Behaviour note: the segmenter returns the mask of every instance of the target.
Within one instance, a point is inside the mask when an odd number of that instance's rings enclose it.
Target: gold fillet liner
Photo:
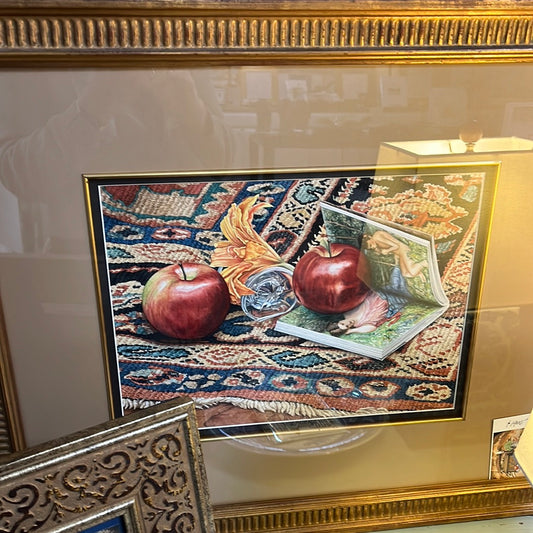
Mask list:
[[[1,298],[0,299],[0,456],[24,449],[25,445],[21,416],[18,407],[17,395],[11,359],[4,313]]]
[[[378,14],[342,12],[331,15],[317,12],[291,13],[249,10],[194,11],[173,9],[164,14],[154,14],[143,11],[138,14],[98,15],[84,14],[56,14],[51,10],[38,14],[0,14],[0,56],[16,54],[13,60],[29,60],[33,54],[45,54],[48,58],[63,53],[93,54],[119,52],[125,56],[139,54],[153,57],[170,54],[179,55],[206,52],[214,53],[221,52],[226,56],[240,52],[251,54],[279,52],[289,55],[299,52],[358,52],[364,55],[381,52],[412,52],[429,55],[439,52],[451,56],[475,50],[477,56],[481,51],[489,53],[506,51],[516,54],[528,52],[515,47],[530,47],[533,43],[533,15],[518,12],[494,14],[465,13],[439,14],[432,13]]]
[[[418,487],[410,489],[395,489],[384,491],[368,491],[355,494],[347,494],[228,505],[213,507],[217,533],[236,533],[269,532],[282,533],[363,532],[477,520],[484,520],[532,514],[533,510],[533,489],[525,480],[492,481],[447,484],[433,487]]]

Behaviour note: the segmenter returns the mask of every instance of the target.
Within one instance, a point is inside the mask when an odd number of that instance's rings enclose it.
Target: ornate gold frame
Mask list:
[[[288,533],[348,532],[353,533],[476,520],[482,520],[531,514],[533,491],[526,483],[513,481],[504,483],[476,482],[401,489],[369,491],[353,494],[343,494],[285,500],[269,501],[214,507],[215,521],[218,533],[265,532]]]
[[[328,2],[323,0],[242,2],[238,0],[215,2],[200,0],[75,0],[65,3],[49,0],[6,0],[0,8],[0,67],[5,68],[78,67],[163,65],[266,64],[446,63],[527,62],[533,61],[533,2],[458,0],[454,2],[378,0]],[[254,531],[267,532],[370,531],[419,525],[524,515],[533,512],[533,489],[523,480],[508,481],[482,481],[369,492],[219,506],[215,508],[215,522],[219,533]]]
[[[64,64],[100,64],[105,57],[106,65],[175,62],[241,63],[254,64],[281,62],[315,63],[320,62],[435,62],[528,60],[533,37],[533,4],[529,2],[512,2],[457,0],[453,2],[426,1],[364,0],[355,3],[344,1],[332,3],[322,0],[284,2],[279,0],[252,2],[229,0],[219,2],[199,0],[120,0],[116,2],[108,0],[76,0],[69,2],[6,0],[0,8],[0,62],[5,66]]]

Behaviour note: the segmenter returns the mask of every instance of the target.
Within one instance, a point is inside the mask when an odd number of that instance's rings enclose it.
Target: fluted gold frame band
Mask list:
[[[254,63],[296,60],[303,62],[327,60],[394,61],[408,62],[423,61],[453,61],[469,59],[495,61],[529,58],[533,41],[533,11],[525,9],[490,10],[486,8],[470,10],[463,7],[448,9],[427,8],[424,3],[382,1],[348,7],[342,3],[326,7],[321,3],[281,3],[257,3],[248,5],[240,2],[204,3],[143,2],[123,3],[111,9],[106,2],[73,2],[66,10],[59,7],[40,8],[38,2],[27,2],[34,7],[0,7],[0,61],[5,64],[71,61],[93,62],[104,54],[110,62],[130,63],[145,60],[156,62],[182,60],[237,61]]]
[[[475,520],[483,520],[531,514],[533,510],[533,489],[521,480],[503,483],[477,482],[446,484],[436,487],[423,487],[327,496],[224,506],[214,508],[217,533],[250,533],[254,532],[283,533],[296,532],[300,533],[347,532],[354,533]]]
[[[217,2],[164,0],[73,0],[66,2],[43,0],[17,1],[5,0],[0,7],[0,68],[38,68],[50,66],[99,67],[191,64],[198,66],[241,64],[402,63],[464,63],[533,61],[533,2],[466,1],[445,2],[384,0],[347,2],[297,1],[242,2],[235,0]],[[332,495],[217,506],[214,511],[218,533],[349,532],[374,531],[420,525],[525,515],[533,513],[533,489],[522,479],[510,481],[478,481],[402,489],[376,490],[353,494]]]

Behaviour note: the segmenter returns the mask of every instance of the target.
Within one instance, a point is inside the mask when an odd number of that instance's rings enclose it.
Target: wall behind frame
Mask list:
[[[486,137],[512,136],[533,138],[533,98],[530,94],[533,65],[476,65],[304,68],[227,68],[182,70],[1,72],[0,135],[0,285],[8,338],[27,443],[33,445],[107,420],[107,400],[81,173],[232,169],[242,168],[376,165],[380,142],[456,138],[464,121],[477,118]],[[204,448],[213,504],[301,495],[486,478],[491,418],[530,412],[531,396],[527,387],[533,376],[532,363],[525,357],[532,342],[528,327],[533,317],[533,289],[528,272],[533,259],[523,243],[531,242],[531,225],[516,222],[509,234],[517,260],[506,261],[509,271],[488,268],[466,421],[369,430],[369,444],[318,457],[264,456],[229,442],[205,443]],[[257,131],[290,131],[303,128],[314,134],[314,148],[275,144],[257,146]],[[533,199],[528,187],[520,180],[520,206],[510,206],[523,214]],[[206,136],[202,126],[206,113],[212,118],[212,134]],[[489,259],[498,259],[498,243],[492,243]]]

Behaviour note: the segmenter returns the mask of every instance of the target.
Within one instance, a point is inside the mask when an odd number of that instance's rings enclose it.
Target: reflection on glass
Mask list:
[[[513,75],[509,66],[505,65],[474,69],[464,65],[359,67],[302,68],[280,67],[243,67],[217,70],[213,75],[214,84],[227,123],[234,132],[239,132],[239,147],[248,153],[249,167],[307,167],[312,166],[375,165],[380,144],[389,141],[415,141],[433,139],[455,139],[463,152],[474,145],[460,141],[460,128],[475,121],[479,127],[474,140],[476,150],[480,136],[491,138],[518,136],[524,138],[533,138],[532,116],[533,102],[528,88],[533,79],[533,70],[523,68],[520,76]]]
[[[298,431],[278,433],[274,430],[269,434],[264,436],[240,439],[231,438],[230,443],[242,449],[263,454],[267,453],[286,456],[321,455],[335,453],[356,447],[360,448],[359,453],[368,453],[368,444],[382,434],[383,427],[345,428],[340,426],[320,432],[314,431]],[[320,429],[318,420],[316,429]]]
[[[231,131],[227,127],[208,72],[197,70],[109,71],[13,72],[0,77],[1,94],[10,95],[0,103],[0,180],[2,185],[0,206],[3,210],[18,211],[18,218],[13,214],[10,224],[3,225],[0,234],[0,245],[6,252],[20,250],[19,240],[25,252],[38,253],[73,254],[88,252],[81,173],[171,170],[202,168],[222,168],[231,162],[234,144]],[[16,231],[20,234],[18,240],[13,238]]]
[[[476,144],[483,136],[483,131],[477,120],[472,120],[461,127],[459,132],[459,136],[460,140],[464,142],[466,146],[466,152],[473,152]]]

